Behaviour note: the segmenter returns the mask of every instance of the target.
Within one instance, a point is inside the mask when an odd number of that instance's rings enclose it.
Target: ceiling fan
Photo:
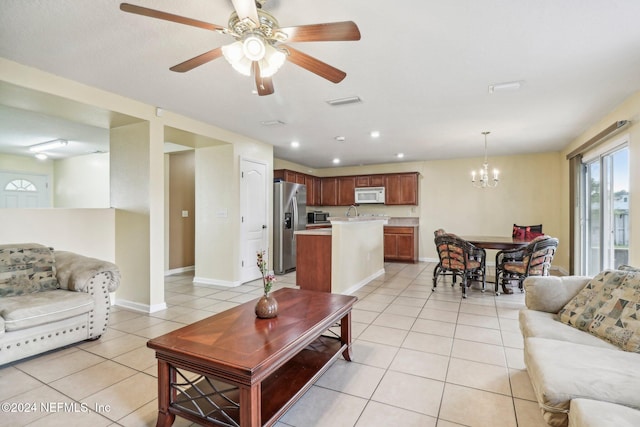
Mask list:
[[[284,44],[286,42],[349,41],[360,40],[360,33],[356,24],[351,21],[305,25],[288,27],[280,27],[275,17],[261,9],[266,0],[232,0],[235,11],[230,16],[227,28],[217,25],[157,10],[125,3],[120,3],[120,9],[125,12],[178,23],[230,35],[237,40],[229,45],[218,47],[174,66],[169,69],[176,72],[185,72],[223,56],[230,62],[234,69],[247,76],[254,75],[257,91],[260,96],[272,94],[274,90],[273,83],[271,78],[283,64],[287,60],[334,83],[338,83],[346,77],[346,73],[307,54]]]

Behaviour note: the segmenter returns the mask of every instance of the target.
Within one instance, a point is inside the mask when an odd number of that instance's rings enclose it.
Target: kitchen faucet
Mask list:
[[[357,218],[358,214],[357,207],[354,205],[350,205],[346,212],[346,216],[349,217],[352,207],[355,211],[355,215]]]

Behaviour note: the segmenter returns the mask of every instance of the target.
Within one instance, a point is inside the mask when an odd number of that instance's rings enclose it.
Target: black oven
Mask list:
[[[307,220],[308,224],[327,223],[329,222],[329,213],[327,212],[315,211],[311,212],[307,212]]]

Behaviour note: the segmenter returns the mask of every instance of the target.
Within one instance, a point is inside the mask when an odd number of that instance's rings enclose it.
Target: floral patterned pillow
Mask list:
[[[616,268],[619,270],[627,271],[640,272],[640,268],[628,265],[621,265]]]
[[[558,313],[558,318],[562,322],[599,337],[627,351],[640,353],[640,271],[605,270],[595,277]]]
[[[34,244],[0,245],[0,297],[14,296],[60,288],[55,274],[56,272],[54,254],[52,249],[42,245]]]

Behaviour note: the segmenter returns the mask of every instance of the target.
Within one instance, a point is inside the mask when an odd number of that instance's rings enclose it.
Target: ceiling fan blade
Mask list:
[[[316,24],[288,27],[281,28],[279,29],[288,35],[287,42],[302,42],[325,41],[353,41],[360,40],[361,36],[360,32],[356,24],[352,21]]]
[[[285,47],[289,52],[288,60],[293,63],[334,83],[338,83],[346,77],[346,73],[311,56],[288,46]]]
[[[211,61],[216,59],[222,56],[222,49],[223,48],[219,47],[212,50],[190,59],[174,66],[170,68],[171,71],[178,72],[185,72]]]
[[[274,90],[273,83],[271,77],[261,77],[260,73],[260,69],[259,62],[253,60],[252,65],[252,70],[255,77],[256,88],[259,96],[263,96],[273,94]]]
[[[224,30],[224,27],[209,23],[181,16],[143,7],[121,2],[120,9],[126,12],[145,16],[192,26],[213,31]]]
[[[233,5],[236,12],[240,20],[247,18],[253,21],[256,25],[260,26],[260,21],[258,15],[255,0],[232,0]]]

